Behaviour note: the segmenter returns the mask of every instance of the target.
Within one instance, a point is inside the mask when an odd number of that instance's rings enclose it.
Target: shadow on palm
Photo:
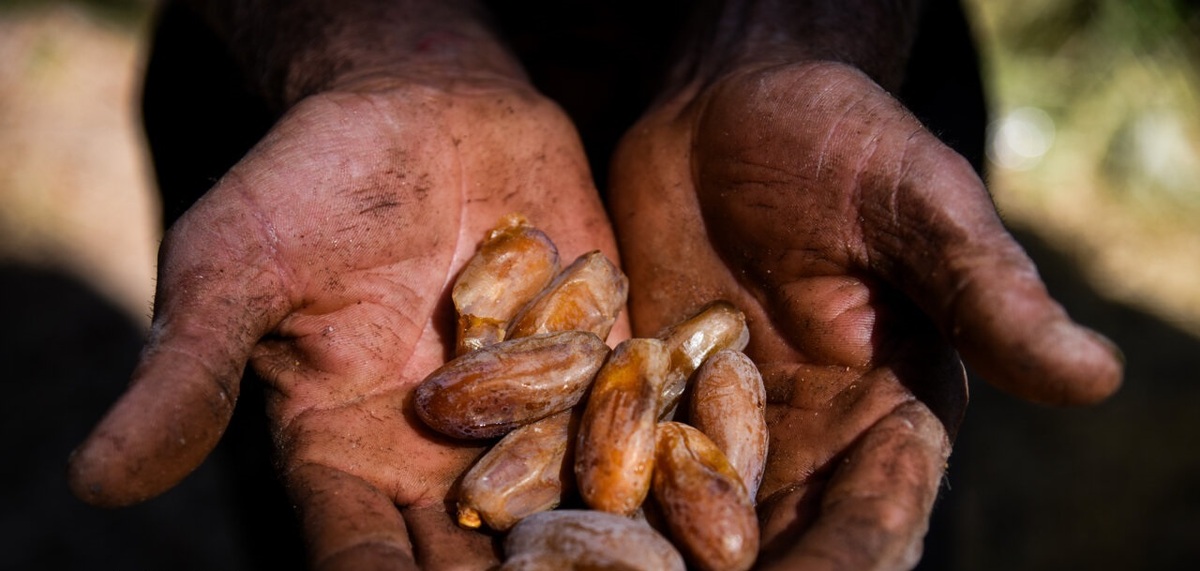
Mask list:
[[[648,335],[712,299],[727,298],[746,312],[752,336],[747,351],[765,375],[772,441],[766,474],[759,492],[765,566],[823,559],[858,568],[871,563],[914,564],[951,444],[966,405],[965,377],[955,347],[994,384],[1033,401],[1092,402],[1115,390],[1120,374],[1109,344],[1073,325],[1046,293],[1031,264],[1001,226],[985,189],[966,162],[938,142],[900,105],[862,73],[845,65],[820,62],[748,68],[685,90],[650,113],[626,135],[613,166],[613,215],[631,284],[630,307],[635,335]]]

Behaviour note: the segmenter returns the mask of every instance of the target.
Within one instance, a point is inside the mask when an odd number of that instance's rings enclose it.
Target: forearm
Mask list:
[[[917,30],[921,9],[925,3],[920,0],[716,0],[706,15],[695,27],[675,74],[677,82],[705,81],[746,65],[766,65],[804,60],[830,60],[850,64],[862,70],[884,87],[893,91],[899,87]]]
[[[196,10],[226,44],[244,72],[249,83],[273,108],[284,109],[308,95],[381,76],[408,76],[418,79],[468,77],[524,78],[520,67],[485,22],[484,10],[473,0],[183,0]]]

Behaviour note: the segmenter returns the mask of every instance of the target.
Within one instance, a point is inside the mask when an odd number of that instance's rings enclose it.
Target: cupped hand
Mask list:
[[[95,505],[124,505],[147,499],[173,486],[201,462],[220,437],[230,417],[247,362],[268,385],[268,405],[281,473],[299,511],[315,568],[485,568],[495,563],[494,548],[488,536],[456,528],[443,505],[453,482],[481,451],[481,446],[440,436],[421,426],[409,402],[415,384],[446,360],[453,345],[453,317],[447,293],[457,273],[486,233],[504,214],[519,212],[552,237],[565,261],[596,247],[617,260],[614,242],[573,127],[559,110],[525,86],[507,80],[409,81],[373,78],[350,88],[311,96],[289,110],[266,137],[169,231],[162,246],[152,331],[129,389],[72,457],[70,471],[74,492]]]
[[[1115,348],[1102,337],[1073,323],[1046,291],[1029,259],[1003,228],[984,186],[967,163],[930,134],[891,96],[855,68],[827,61],[745,67],[704,85],[688,87],[652,110],[625,137],[612,164],[612,214],[631,287],[630,309],[634,335],[650,335],[713,299],[730,299],[746,312],[752,333],[747,352],[761,368],[767,386],[770,453],[759,498],[762,539],[760,568],[893,569],[914,566],[955,434],[968,400],[960,356],[992,384],[1030,401],[1059,404],[1090,403],[1108,396],[1119,386],[1122,368]]]

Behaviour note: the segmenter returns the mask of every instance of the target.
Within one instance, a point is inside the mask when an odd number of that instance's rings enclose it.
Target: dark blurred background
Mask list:
[[[1076,319],[1107,334],[1123,348],[1128,361],[1126,385],[1114,398],[1094,408],[1062,410],[1026,405],[973,380],[972,401],[935,514],[920,569],[1195,569],[1200,560],[1200,275],[1200,11],[1194,2],[1159,0],[967,0],[964,7],[980,48],[990,117],[984,168],[1002,215],[1037,263],[1052,292]],[[83,506],[65,490],[65,457],[123,388],[147,327],[161,217],[138,111],[154,4],[147,0],[0,0],[0,373],[0,569],[266,569],[299,565],[284,499],[248,492],[245,483],[228,480],[229,466],[262,458],[261,427],[240,419],[231,430],[249,445],[225,446],[178,489],[138,507],[110,512]],[[257,404],[250,390],[238,418]]]

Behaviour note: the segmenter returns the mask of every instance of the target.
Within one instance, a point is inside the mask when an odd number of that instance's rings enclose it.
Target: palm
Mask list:
[[[520,212],[548,232],[566,259],[598,247],[616,259],[612,238],[572,129],[557,109],[530,94],[496,86],[442,89],[424,87],[320,96],[295,107],[262,142],[173,228],[164,244],[154,334],[130,392],[99,427],[75,463],[77,485],[99,503],[126,503],[161,491],[199,463],[227,421],[242,365],[248,361],[270,387],[268,406],[286,482],[300,509],[317,562],[350,564],[381,548],[414,554],[407,541],[434,546],[418,552],[426,565],[435,566],[439,551],[486,566],[493,554],[485,539],[456,531],[441,512],[451,483],[478,453],[480,447],[440,437],[421,426],[407,402],[415,384],[446,359],[453,325],[446,290],[487,229],[509,212]],[[93,472],[118,470],[139,462],[152,455],[169,468],[166,474],[117,479],[104,489]],[[164,430],[192,443],[178,448],[160,436]],[[145,414],[145,402],[170,403]],[[180,415],[162,409],[201,406]],[[134,426],[156,425],[157,431],[134,430]]]
[[[1012,285],[1049,318],[1065,319],[1044,293],[1020,251],[1003,233],[980,183],[963,161],[938,143],[888,95],[860,73],[836,64],[811,64],[768,68],[730,75],[699,91],[691,104],[669,103],[648,115],[624,142],[614,165],[614,216],[631,285],[630,306],[635,334],[649,334],[713,298],[728,298],[746,311],[752,332],[748,353],[759,365],[767,385],[771,449],[760,497],[765,563],[788,558],[790,563],[824,561],[851,568],[912,564],[953,435],[967,403],[963,372],[948,337],[1004,386],[1007,372],[985,345],[1001,332],[978,327],[978,306],[996,294],[974,279],[981,252],[999,261],[984,271],[1009,271],[996,286]]]

